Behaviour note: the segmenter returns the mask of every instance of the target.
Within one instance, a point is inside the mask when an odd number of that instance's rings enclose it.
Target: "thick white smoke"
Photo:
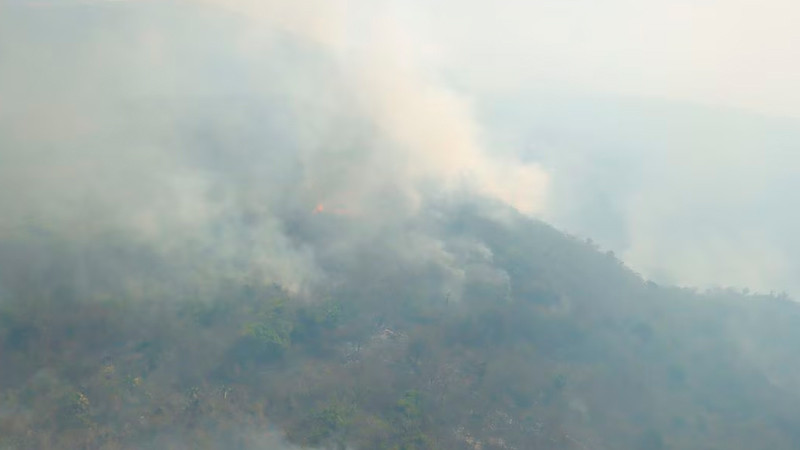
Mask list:
[[[243,15],[257,27],[279,29],[319,46],[336,62],[353,94],[353,108],[363,113],[380,133],[388,138],[388,142],[373,151],[358,181],[362,188],[374,189],[370,182],[384,183],[389,179],[412,192],[422,182],[440,182],[450,189],[468,188],[510,204],[523,213],[534,214],[541,211],[544,205],[548,176],[538,165],[494,157],[484,146],[481,128],[474,118],[467,98],[437,81],[437,67],[428,60],[422,63],[420,42],[407,33],[391,12],[391,2],[329,1],[294,2],[237,0],[209,0],[212,4]],[[353,191],[345,191],[352,201]],[[249,36],[257,40],[257,32]]]
[[[388,3],[329,1],[305,2],[197,0],[182,2],[96,2],[4,5],[0,24],[0,94],[0,145],[0,208],[0,231],[6,237],[28,233],[32,227],[72,239],[94,240],[109,234],[153,246],[179,267],[196,267],[200,273],[243,273],[296,290],[322,277],[316,259],[324,244],[345,249],[370,235],[386,242],[416,241],[414,260],[439,260],[436,242],[422,236],[404,236],[403,221],[414,215],[426,195],[476,193],[511,204],[521,212],[535,214],[542,209],[548,177],[539,166],[492,156],[472,112],[469,99],[443,84],[437,65],[425,57],[425,49],[393,14]],[[300,212],[310,214],[317,204],[358,215],[358,233],[313,247],[290,237],[291,220]]]

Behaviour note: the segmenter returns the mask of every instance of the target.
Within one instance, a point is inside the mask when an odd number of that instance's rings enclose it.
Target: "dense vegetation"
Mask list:
[[[313,248],[325,279],[308,291],[291,290],[243,272],[202,270],[195,257],[165,263],[159,253],[114,236],[74,242],[37,230],[0,246],[0,449],[266,448],[303,447],[342,449],[800,449],[800,359],[792,344],[800,338],[800,307],[784,297],[720,290],[704,292],[650,284],[592,244],[565,235],[538,221],[473,205],[441,206],[426,208],[387,239],[380,233],[353,241],[348,233],[360,218],[335,215],[297,216],[287,228],[293,239]],[[397,243],[396,235],[429,236],[449,259],[444,264],[414,251],[414,238]],[[347,248],[317,245],[324,240],[348,242]],[[174,272],[183,263],[192,270]]]

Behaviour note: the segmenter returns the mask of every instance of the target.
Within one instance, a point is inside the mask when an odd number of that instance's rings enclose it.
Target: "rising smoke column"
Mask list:
[[[342,198],[320,199],[341,202],[363,202],[370,192],[381,191],[377,185],[389,183],[402,187],[412,198],[416,198],[421,184],[432,182],[440,184],[449,190],[464,188],[502,201],[527,214],[536,214],[544,208],[548,176],[539,165],[495,158],[483,145],[480,126],[474,119],[468,99],[437,81],[437,69],[421,62],[418,45],[393,13],[391,2],[310,1],[301,3],[276,1],[210,0],[209,3],[245,16],[254,26],[280,30],[318,46],[336,61],[353,94],[353,107],[367,117],[377,132],[386,138],[360,164],[357,181],[343,179]],[[326,193],[336,197],[336,191]]]

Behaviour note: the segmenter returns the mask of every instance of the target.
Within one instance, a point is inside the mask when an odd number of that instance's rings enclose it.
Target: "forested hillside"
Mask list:
[[[799,450],[800,444],[800,304],[790,297],[800,294],[800,210],[792,207],[800,190],[800,58],[800,3],[787,0],[646,2],[389,0],[0,0],[0,450],[298,450]]]
[[[498,205],[462,200],[425,203],[416,214],[364,230],[365,213],[293,211],[281,225],[294,246],[311,251],[319,271],[312,287],[282,286],[251,271],[246,264],[216,264],[202,247],[171,253],[111,232],[79,241],[45,229],[29,228],[0,243],[0,449],[330,448],[335,449],[709,449],[797,449],[800,439],[800,307],[786,297],[720,290],[705,292],[651,284],[627,268],[611,253]],[[257,218],[237,218],[237,232],[246,234]]]

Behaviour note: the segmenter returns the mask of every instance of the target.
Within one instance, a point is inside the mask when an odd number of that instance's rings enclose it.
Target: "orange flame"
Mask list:
[[[342,207],[326,208],[323,203],[318,203],[314,209],[313,208],[312,214],[321,214],[323,213],[333,215],[345,216],[349,216],[353,215],[353,212],[347,208]]]

